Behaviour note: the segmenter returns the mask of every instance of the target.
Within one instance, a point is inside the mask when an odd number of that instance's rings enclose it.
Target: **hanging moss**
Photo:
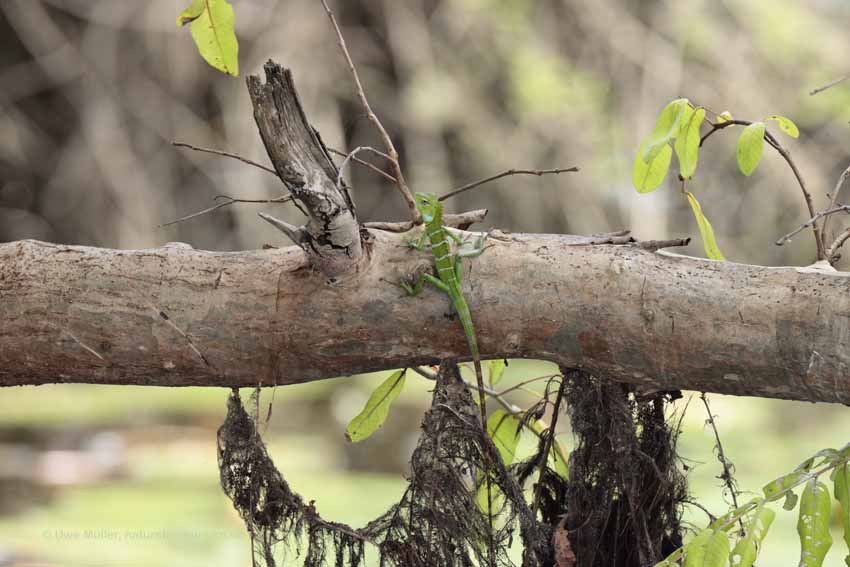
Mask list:
[[[445,364],[439,376],[431,408],[424,418],[421,437],[412,456],[409,485],[399,503],[360,530],[322,519],[311,505],[291,489],[271,460],[251,417],[247,414],[236,391],[229,397],[227,417],[218,434],[219,464],[222,487],[243,519],[252,541],[254,564],[271,567],[303,557],[303,566],[359,567],[363,561],[365,543],[370,543],[378,549],[381,566],[403,567],[468,567],[484,565],[513,565],[507,553],[517,529],[524,548],[523,566],[535,567],[551,564],[551,529],[535,520],[515,476],[504,466],[492,441],[483,435],[472,398],[459,376],[457,366]],[[489,453],[492,483],[505,498],[493,527],[475,500],[476,482],[481,482],[485,452]]]
[[[583,372],[571,372],[566,391],[567,409],[578,444],[570,455],[570,479],[563,504],[570,543],[581,567],[634,567],[652,565],[681,545],[681,507],[687,496],[686,480],[676,465],[675,445],[678,432],[667,424],[664,413],[665,400],[670,394],[657,394],[647,397],[638,397],[622,384],[607,382]]]

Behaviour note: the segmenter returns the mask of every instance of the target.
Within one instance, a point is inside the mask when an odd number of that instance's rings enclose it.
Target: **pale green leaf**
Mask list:
[[[806,485],[801,498],[797,530],[800,538],[801,548],[801,556],[799,567],[820,567],[832,542],[829,526],[831,507],[831,502],[827,486],[813,478]]]
[[[834,479],[834,495],[836,499],[840,504],[843,530],[843,537],[849,551],[850,549],[850,467],[846,463],[837,467]],[[850,566],[850,555],[847,555],[844,560],[846,565]]]
[[[662,150],[662,148],[675,138],[679,131],[684,117],[692,111],[688,100],[684,98],[680,98],[670,102],[660,113],[653,130],[649,137],[645,140],[645,144],[641,149],[640,153],[645,164],[650,164]]]
[[[176,22],[178,27],[180,27],[195,20],[202,14],[205,9],[205,0],[193,0],[191,5],[178,15]]]
[[[488,499],[487,484],[483,480],[483,476],[480,472],[477,477],[478,479],[478,487],[475,498],[478,507],[483,514],[488,514]],[[497,514],[504,504],[504,495],[499,487],[495,482],[490,482],[490,494],[492,503],[493,515]]]
[[[177,21],[178,25],[189,23],[192,37],[201,55],[210,65],[223,72],[234,76],[238,76],[238,43],[234,29],[234,13],[231,4],[226,0],[193,0],[192,4],[178,16]]]
[[[491,387],[497,385],[501,381],[508,362],[504,359],[490,360],[488,366],[488,378]]]
[[[785,496],[785,500],[783,504],[783,509],[787,511],[793,510],[796,505],[798,501],[798,497],[793,491],[789,491]]]
[[[369,437],[382,426],[386,419],[392,402],[402,390],[405,380],[405,370],[400,370],[395,372],[382,383],[372,392],[363,409],[349,424],[346,431],[346,438],[352,442],[359,442]]]
[[[699,532],[684,548],[684,558],[683,567],[703,567],[705,563],[706,546],[714,534],[714,530],[710,528],[706,528]]]
[[[690,204],[695,218],[698,224],[702,239],[705,252],[708,258],[715,260],[726,260],[721,252],[716,242],[713,229],[710,223],[703,213],[699,204],[694,195],[690,192],[685,193]]]
[[[764,486],[763,491],[765,498],[770,499],[777,494],[797,484],[807,476],[807,472],[803,470],[799,470],[777,478]]]
[[[654,158],[648,163],[644,162],[642,156],[645,146],[644,142],[639,150],[634,161],[632,176],[633,185],[639,193],[647,193],[652,191],[659,187],[663,181],[668,171],[672,155],[672,149],[668,144],[664,145]]]
[[[674,148],[680,165],[680,174],[682,178],[689,179],[694,175],[697,165],[700,140],[700,127],[704,120],[706,112],[704,108],[699,108],[689,114],[687,121],[683,123],[679,136],[675,140]]]
[[[565,480],[569,480],[569,468],[565,457],[566,453],[561,443],[557,439],[553,439],[552,456],[554,460],[554,471]]]
[[[506,413],[503,409],[498,409],[491,414],[487,421],[487,431],[499,452],[501,458],[505,465],[509,465],[514,461],[516,448],[519,441],[521,429],[521,423],[519,419],[513,415]]]
[[[756,168],[760,161],[763,149],[765,126],[764,122],[755,122],[744,128],[738,140],[736,154],[739,167],[741,171],[745,176],[749,176]]]
[[[723,111],[722,113],[717,116],[717,123],[719,124],[727,122],[733,120],[733,118],[732,114],[728,111]]]
[[[780,115],[771,115],[765,119],[771,121],[776,121],[783,132],[787,135],[793,138],[799,138],[799,132],[798,128],[794,122],[788,118]]]
[[[765,537],[775,517],[775,513],[770,508],[760,507],[746,524],[744,537],[740,538],[732,551],[729,559],[732,567],[751,567],[755,561],[761,548],[761,544]]]
[[[569,480],[569,469],[566,458],[567,452],[556,436],[553,440],[551,451],[549,457],[553,463],[555,472],[565,480]],[[545,424],[539,420],[531,421],[531,426],[537,433],[542,434],[546,429]]]
[[[683,554],[683,548],[678,548],[669,555],[662,561],[656,564],[652,567],[678,567],[679,563],[679,560]]]
[[[728,535],[723,530],[718,530],[713,532],[711,536],[705,544],[705,553],[703,567],[726,567],[729,554],[730,547]]]

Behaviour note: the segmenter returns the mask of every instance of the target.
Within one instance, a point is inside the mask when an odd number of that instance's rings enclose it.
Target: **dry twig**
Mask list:
[[[270,173],[278,177],[277,172],[272,168],[263,165],[237,154],[215,149],[195,146],[187,143],[172,141],[172,145],[176,147],[184,147],[196,151],[228,157],[238,160]]]
[[[326,0],[320,0],[337,36],[337,42],[355,82],[358,97],[369,119],[378,131],[382,139],[393,168],[396,185],[404,198],[410,210],[411,218],[414,224],[421,224],[421,216],[416,206],[414,198],[404,179],[400,166],[398,153],[388,133],[379,119],[370,106],[357,71],[349,52],[343,35],[334,15]]]
[[[473,182],[467,184],[457,188],[439,197],[439,200],[442,201],[461,193],[487,183],[507,176],[516,175],[532,175],[541,176],[549,174],[558,174],[568,172],[578,172],[579,168],[575,166],[568,168],[562,168],[542,170],[526,170],[510,169],[495,175]]]
[[[793,159],[790,154],[770,132],[765,130],[764,138],[767,143],[776,150],[789,166],[794,174],[803,195],[810,217],[815,217],[815,211],[811,195],[806,186],[806,184]],[[750,126],[752,122],[740,120],[727,120],[720,123],[711,123],[711,130],[702,137],[700,143],[700,148],[708,138],[715,132],[734,125],[745,126]],[[825,248],[821,231],[816,219],[811,225],[816,244],[817,256],[818,261],[826,259],[824,248]]]
[[[825,85],[810,91],[809,95],[812,96],[831,88],[840,84],[848,79],[850,79],[850,75],[846,75],[830,82]]]

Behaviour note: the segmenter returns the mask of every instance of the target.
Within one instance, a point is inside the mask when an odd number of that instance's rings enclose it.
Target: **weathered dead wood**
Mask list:
[[[372,231],[367,259],[356,274],[333,286],[309,267],[304,253],[298,248],[230,253],[197,251],[182,244],[147,250],[111,250],[24,241],[0,245],[0,386],[57,382],[222,386],[295,383],[467,356],[467,347],[460,326],[451,317],[445,296],[431,290],[409,299],[392,282],[431,261],[405,247],[406,235]],[[631,246],[573,245],[587,240],[565,236],[523,234],[495,241],[483,256],[467,262],[466,292],[476,323],[483,356],[545,358],[566,367],[585,367],[610,378],[657,389],[690,389],[733,394],[848,403],[850,399],[850,274],[714,262],[649,252]]]
[[[311,263],[331,279],[343,276],[355,269],[362,256],[359,228],[355,213],[355,208],[344,182],[339,178],[337,169],[321,139],[309,123],[298,97],[290,71],[270,61],[264,67],[266,83],[256,76],[248,76],[247,85],[254,109],[254,117],[270,159],[277,173],[297,202],[302,203],[310,219],[304,227],[296,227],[267,215],[260,215],[285,233],[306,252]]]

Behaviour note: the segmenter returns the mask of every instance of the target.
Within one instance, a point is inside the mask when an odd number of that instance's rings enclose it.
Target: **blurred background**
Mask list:
[[[638,195],[630,186],[632,155],[666,102],[679,96],[745,120],[783,113],[801,126],[799,140],[784,138],[820,207],[850,159],[850,83],[810,97],[808,91],[850,72],[850,4],[842,0],[346,0],[333,3],[371,103],[397,143],[411,187],[438,192],[510,168],[582,167],[580,173],[541,178],[511,177],[451,200],[449,209],[490,208],[487,224],[513,231],[587,233],[631,228],[639,238],[696,237],[687,254],[702,255],[698,231],[687,205],[670,182],[650,195]],[[174,19],[190,0],[0,0],[0,242],[29,238],[115,248],[145,248],[177,240],[210,250],[241,250],[282,243],[282,236],[255,217],[259,209],[296,223],[300,214],[288,205],[239,205],[162,229],[159,225],[212,205],[214,195],[270,199],[285,190],[277,178],[240,162],[172,147],[173,140],[230,151],[268,164],[243,80],[270,58],[292,69],[308,116],[330,146],[343,150],[380,143],[355,100],[352,84],[318,0],[234,0],[242,76],[235,80],[212,69],[199,57],[187,29],[175,29]],[[217,484],[215,431],[224,416],[226,390],[64,386],[0,390],[0,565],[247,565],[248,538]],[[397,499],[431,385],[412,376],[382,431],[362,445],[347,445],[342,433],[381,376],[365,376],[280,389],[263,395],[262,407],[273,406],[265,437],[287,479],[331,519],[361,524]],[[701,153],[698,174],[692,185],[728,259],[765,265],[811,264],[814,248],[807,232],[780,249],[772,242],[807,219],[798,189],[784,162],[768,148],[757,172],[745,179],[735,165],[735,131],[715,134]],[[713,407],[742,489],[754,491],[822,447],[844,445],[850,419],[844,408],[714,396]],[[686,412],[681,448],[696,497],[716,514],[726,507],[704,409],[696,399]],[[368,170],[349,170],[361,220],[403,220],[406,211],[393,189]],[[793,565],[797,552],[793,517],[781,513],[760,565]],[[503,384],[554,371],[544,363],[513,360]],[[691,508],[688,519],[704,525],[705,514]],[[840,565],[843,552],[835,548],[827,564]],[[520,393],[513,401],[528,405],[534,393]]]

